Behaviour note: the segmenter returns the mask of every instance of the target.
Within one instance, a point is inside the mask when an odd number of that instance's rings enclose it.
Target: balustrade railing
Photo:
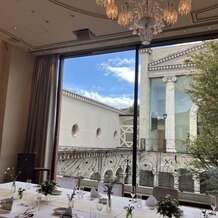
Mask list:
[[[58,175],[67,176],[72,176],[81,177],[86,179],[99,180],[103,179],[106,174],[109,174],[117,177],[122,182],[126,184],[131,184],[132,170],[132,148],[89,148],[67,147],[59,147],[58,157],[57,172]],[[140,149],[137,153],[137,183],[141,186],[152,187],[158,185],[169,187],[173,187],[183,191],[196,192],[200,191],[199,180],[188,173],[189,164],[192,158],[191,155],[172,152],[166,152],[168,153],[153,151],[151,152]]]

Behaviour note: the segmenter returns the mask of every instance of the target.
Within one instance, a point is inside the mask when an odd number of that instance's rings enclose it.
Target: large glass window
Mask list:
[[[151,84],[151,105],[150,103],[151,111],[151,130],[162,130],[164,129],[163,124],[163,116],[165,113],[165,106],[166,96],[165,85],[161,78],[154,78],[150,80]]]
[[[121,156],[122,153],[116,157],[112,155],[121,148],[125,149],[133,146],[133,115],[135,71],[135,50],[118,52],[67,58],[64,61],[63,84],[60,124],[59,147],[58,176],[79,176],[95,180],[103,179],[106,174],[110,171],[115,177],[115,172],[122,166],[122,170],[124,171],[128,162],[132,169],[132,161],[129,153]]]
[[[166,91],[165,84],[162,80],[162,78],[154,78],[150,79],[150,111],[151,115],[150,126],[149,132],[147,140],[147,149],[150,151],[158,151],[156,150],[163,151],[164,149],[164,143],[165,135],[164,137],[165,126],[165,122],[164,117],[165,111]]]
[[[176,149],[178,152],[181,151],[185,152],[186,150],[186,144],[189,137],[190,121],[190,110],[193,104],[193,103],[190,99],[189,95],[187,94],[187,90],[189,86],[190,81],[190,77],[186,76],[182,76],[177,78],[177,82],[175,84],[175,129],[176,145]]]
[[[134,88],[135,62],[135,51],[127,51],[121,52],[64,59],[64,77],[62,103],[59,146],[78,147],[93,147],[97,148],[120,147],[120,146],[128,147],[132,145],[133,117],[128,115],[133,113],[132,108],[134,100],[134,96],[133,92]],[[126,117],[123,121],[119,116]],[[79,128],[75,130],[75,123]],[[118,137],[121,137],[121,146]],[[72,127],[76,135],[72,133]],[[116,137],[114,137],[114,132],[116,132]]]
[[[99,180],[109,175],[116,176],[119,182],[131,184],[134,157],[131,148],[133,144],[134,87],[135,65],[135,50],[105,54],[64,59],[64,87],[62,101],[58,171],[59,175],[74,176],[80,176],[88,180]],[[187,93],[191,77],[186,75],[191,72],[192,66],[184,66],[184,61],[193,50],[203,49],[200,42],[193,44],[187,44],[145,49],[140,52],[139,58],[140,62],[139,79],[139,95],[138,102],[140,110],[136,112],[138,116],[138,133],[137,138],[142,149],[137,154],[137,167],[136,171],[138,184],[143,187],[146,194],[146,186],[161,186],[174,188],[181,191],[192,192],[199,192],[201,187],[200,180],[190,172],[187,166],[190,162],[190,154],[187,154],[186,145],[191,142],[190,135],[195,137],[197,133],[197,109]]]

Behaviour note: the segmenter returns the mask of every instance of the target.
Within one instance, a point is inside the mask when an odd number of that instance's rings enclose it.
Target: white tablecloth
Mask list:
[[[90,212],[96,214],[96,217],[103,218],[112,217],[125,218],[126,212],[124,206],[128,205],[130,199],[128,198],[112,196],[112,209],[108,210],[105,205],[100,213],[99,213],[96,208],[97,199],[91,199],[89,191],[85,193],[82,199],[74,198],[74,213],[78,214],[82,218],[90,218]],[[38,211],[34,211],[34,218],[58,217],[53,215],[53,209],[60,207],[67,207],[67,194],[71,194],[73,190],[60,188],[58,189],[62,191],[62,194],[57,196],[50,196],[50,201],[47,203],[41,201]],[[24,191],[24,200],[19,201],[24,204],[19,205],[17,200],[14,201],[12,209],[10,213],[4,214],[0,214],[0,217],[14,217],[23,212],[29,207],[27,206],[36,203],[37,194],[36,189],[38,188],[33,183],[31,189]],[[160,216],[156,212],[156,210],[150,210],[146,205],[144,199],[142,202],[142,207],[140,208],[135,207],[133,214],[134,214],[133,218],[159,218]],[[181,206],[180,208],[183,212],[183,218],[194,218],[201,217],[200,209],[193,208],[189,207]],[[0,199],[12,196],[11,192],[10,194],[11,183],[0,184]],[[26,188],[26,183],[16,182],[17,191],[19,187]],[[213,216],[214,218],[217,216]]]

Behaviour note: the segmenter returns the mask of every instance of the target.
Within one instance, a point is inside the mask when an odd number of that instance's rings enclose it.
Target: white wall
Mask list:
[[[115,147],[119,146],[119,114],[115,112],[81,101],[73,99],[74,98],[67,97],[63,95],[62,103],[61,116],[60,131],[59,146],[70,146],[93,147]],[[75,123],[79,126],[79,132],[75,138],[72,134],[72,128]],[[96,136],[96,130],[100,127],[101,129],[101,135],[99,139]],[[114,138],[114,133],[115,129],[118,133],[117,139]]]
[[[35,57],[31,55],[4,42],[1,42],[1,54],[0,59],[9,62],[9,69],[4,67],[0,66],[1,71],[0,75],[8,78],[8,80],[1,81],[1,85],[4,85],[6,88],[6,94],[4,98],[2,97],[0,102],[3,103],[0,106],[2,114],[4,114],[3,118],[0,122],[0,126],[2,126],[2,131],[0,131],[1,136],[0,147],[0,182],[2,182],[4,178],[4,172],[7,167],[11,167],[16,166],[17,158],[17,152],[23,152],[24,148],[26,132],[28,115],[29,100],[34,62]],[[5,60],[5,55],[10,49],[11,53]]]

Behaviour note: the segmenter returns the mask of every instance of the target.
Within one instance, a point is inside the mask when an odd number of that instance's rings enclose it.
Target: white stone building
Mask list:
[[[153,49],[145,49],[141,50],[141,59],[140,98],[140,123],[139,132],[141,141],[145,140],[147,145],[146,150],[156,150],[172,152],[180,151],[185,152],[184,144],[189,138],[197,135],[197,109],[190,99],[186,92],[189,85],[190,75],[193,74],[193,66],[185,64],[184,62],[188,55],[204,47],[205,46],[201,43],[171,46]]]
[[[61,115],[60,126],[60,133],[59,146],[65,146],[97,148],[112,148],[120,146],[120,126],[119,115],[127,113],[89,98],[80,95],[71,91],[63,90],[62,101]]]

